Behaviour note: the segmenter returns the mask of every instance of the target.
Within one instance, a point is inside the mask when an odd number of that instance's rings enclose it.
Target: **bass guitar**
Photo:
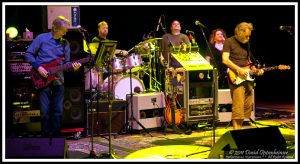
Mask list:
[[[237,73],[228,68],[227,73],[228,73],[228,77],[229,81],[233,84],[238,85],[247,80],[248,81],[254,81],[254,79],[253,75],[259,71],[260,69],[264,70],[264,72],[275,70],[290,70],[290,66],[285,65],[281,65],[270,67],[262,68],[254,70],[251,70],[251,65],[243,67],[241,68],[249,72],[246,78],[244,78]]]
[[[169,90],[169,94],[165,96],[166,98],[167,105],[164,111],[164,114],[166,122],[170,125],[180,125],[184,120],[184,113],[179,104],[177,100],[177,96],[176,85],[178,85],[175,78],[171,78],[174,76],[168,74],[174,74],[174,71],[172,70],[166,70],[166,83],[167,89],[165,90]]]
[[[60,65],[56,65],[61,61],[65,59],[62,57],[63,58],[59,58],[49,63],[45,63],[40,65],[45,68],[48,72],[48,77],[46,78],[40,75],[38,71],[33,68],[32,69],[30,73],[31,79],[32,79],[35,86],[37,89],[43,88],[49,85],[53,80],[57,80],[57,78],[55,75],[57,72],[66,70],[72,68],[72,62],[78,62],[82,64],[90,61],[90,57],[88,57],[68,63]]]

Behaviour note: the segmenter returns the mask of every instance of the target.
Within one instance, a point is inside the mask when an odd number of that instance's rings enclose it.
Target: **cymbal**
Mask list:
[[[100,43],[89,43],[89,47],[90,47],[91,54],[95,55],[97,51],[99,44]],[[87,41],[83,40],[83,48],[85,52],[89,53],[88,50],[88,46],[87,48],[86,42]]]
[[[143,45],[147,43],[151,43],[157,40],[161,40],[163,38],[151,38],[153,39],[149,39],[141,42],[137,45]]]

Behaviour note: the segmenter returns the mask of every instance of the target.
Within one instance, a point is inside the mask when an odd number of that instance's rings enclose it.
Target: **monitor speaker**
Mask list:
[[[219,158],[227,158],[225,159],[239,158],[243,159],[250,158],[262,158],[266,159],[272,158],[270,159],[277,158],[286,158],[286,142],[280,131],[278,127],[265,127],[263,128],[256,128],[237,130],[232,130],[225,133],[216,143],[213,147],[210,153],[208,158],[212,159]]]
[[[11,159],[16,159],[21,158],[32,159],[55,158],[60,159],[67,158],[68,156],[68,150],[67,145],[65,141],[65,138],[6,138],[5,147],[5,154],[6,158]]]

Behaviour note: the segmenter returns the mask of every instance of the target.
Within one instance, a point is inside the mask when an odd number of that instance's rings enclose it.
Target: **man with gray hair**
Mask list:
[[[243,123],[244,119],[250,119],[251,112],[253,108],[253,94],[254,82],[247,80],[249,76],[249,69],[255,70],[256,69],[255,65],[251,62],[251,54],[249,41],[253,27],[252,23],[242,22],[236,26],[235,31],[235,35],[225,40],[223,48],[222,57],[222,62],[229,68],[228,75],[228,84],[231,92],[232,102],[232,123],[233,129],[237,130],[242,128]],[[259,76],[264,73],[262,69],[258,69],[254,74]]]
[[[67,40],[62,38],[67,32],[70,25],[70,21],[63,16],[59,16],[53,20],[51,32],[41,34],[37,36],[26,51],[25,55],[26,61],[32,65],[32,79],[38,91],[39,104],[41,112],[41,133],[43,137],[52,136],[60,136],[62,114],[63,110],[64,88],[64,79],[63,70],[59,71],[55,74],[51,74],[50,69],[59,65],[66,64],[70,62],[70,45]],[[69,70],[78,70],[82,63],[77,62],[72,62],[70,66]]]

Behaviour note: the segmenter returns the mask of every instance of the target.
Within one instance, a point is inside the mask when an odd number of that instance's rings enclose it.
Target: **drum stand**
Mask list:
[[[143,73],[144,73],[150,77],[148,78],[150,78],[155,81],[158,85],[162,85],[161,84],[159,81],[158,82],[156,78],[152,77],[151,76],[151,75],[144,70],[142,68]],[[152,88],[151,84],[151,80],[149,80],[150,82],[149,87],[150,85],[150,90],[149,88],[150,92],[152,90],[154,92],[155,92]],[[150,67],[149,69],[151,69]],[[160,90],[159,89],[159,91],[160,91]]]
[[[154,80],[156,84],[160,85],[161,87],[161,83],[158,82],[155,75],[156,75],[156,71],[154,71],[152,72],[152,68],[154,67],[155,68],[156,66],[154,61],[154,66],[152,67],[152,57],[153,59],[152,55],[148,55],[150,56],[149,59],[149,65],[148,67],[149,71],[149,75],[146,71],[142,70],[142,71],[149,76],[149,86],[150,88],[146,91],[149,92],[156,92],[155,88],[154,90],[152,84],[152,80]],[[154,77],[152,77],[152,73],[153,73],[154,73]],[[159,91],[160,91],[160,90],[158,87]]]
[[[153,137],[147,129],[134,117],[133,112],[133,100],[132,85],[132,74],[131,69],[133,68],[130,68],[130,73],[129,71],[130,75],[130,106],[131,104],[130,108],[131,112],[130,110],[131,113],[130,117],[125,125],[125,127],[129,127],[129,128],[132,132],[132,120],[136,121],[137,124],[142,127],[144,131],[148,133],[151,137]],[[128,123],[131,122],[131,124]],[[128,130],[127,128],[126,131]]]

